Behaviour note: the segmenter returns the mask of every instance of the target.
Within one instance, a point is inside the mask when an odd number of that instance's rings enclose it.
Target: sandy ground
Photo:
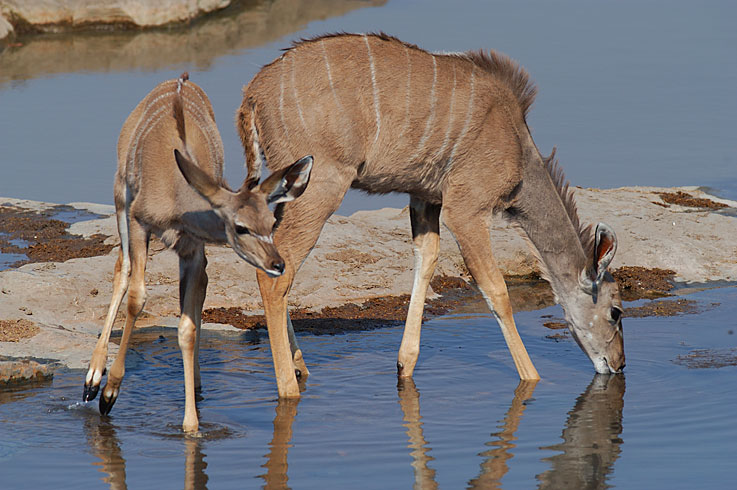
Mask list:
[[[675,280],[687,282],[737,281],[737,203],[713,198],[694,188],[669,189],[648,187],[637,187],[605,190],[575,188],[579,211],[584,222],[606,221],[616,232],[620,243],[612,267],[635,266],[675,271]],[[64,262],[36,262],[0,272],[0,320],[16,324],[19,319],[27,320],[40,329],[36,335],[0,342],[0,355],[54,360],[71,368],[86,368],[108,307],[118,240],[112,207],[85,203],[70,203],[72,207],[98,213],[105,218],[71,224],[67,232],[87,237],[104,234],[103,243],[116,246],[106,255],[71,259]],[[349,217],[333,216],[325,227],[317,245],[303,265],[290,296],[290,305],[306,313],[384,297],[409,294],[413,280],[413,256],[407,208],[357,212]],[[205,309],[237,307],[244,316],[262,313],[254,269],[239,259],[229,248],[212,246],[207,248],[209,283]],[[147,303],[138,325],[176,326],[178,319],[178,266],[176,254],[153,242],[147,269]],[[520,232],[495,218],[491,231],[496,260],[506,276],[534,276],[538,268]],[[441,249],[436,275],[469,279],[456,244],[446,228],[441,229]],[[42,211],[53,205],[0,197],[0,205]],[[704,202],[692,202],[677,192],[721,203],[729,207],[704,207]],[[232,328],[225,325],[208,323],[204,328]],[[111,345],[111,359],[117,347]],[[433,290],[428,298],[438,298]]]

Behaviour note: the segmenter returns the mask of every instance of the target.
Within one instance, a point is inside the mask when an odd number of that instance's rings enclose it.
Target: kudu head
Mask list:
[[[589,264],[580,271],[578,283],[565,305],[565,314],[573,337],[591,360],[598,373],[616,373],[621,371],[625,364],[622,325],[622,305],[617,284],[612,275],[607,269],[617,249],[617,240],[614,232],[607,224],[599,223],[596,228],[593,256],[588,258]]]
[[[271,175],[259,184],[247,180],[239,191],[233,191],[223,186],[201,169],[186,156],[175,149],[174,154],[178,166],[186,181],[212,206],[213,210],[223,222],[228,243],[237,254],[248,263],[263,270],[271,277],[276,277],[284,273],[284,262],[273,242],[273,234],[276,221],[274,213],[268,206],[291,201],[302,195],[308,184],[313,161],[312,156],[306,156],[286,168]]]

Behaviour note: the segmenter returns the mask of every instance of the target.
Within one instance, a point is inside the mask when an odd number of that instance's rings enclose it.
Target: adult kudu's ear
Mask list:
[[[193,188],[214,207],[218,207],[221,200],[220,197],[223,190],[219,184],[209,175],[187,157],[175,149],[174,154],[178,167],[188,184]]]
[[[599,223],[596,228],[595,233],[595,239],[593,256],[591,264],[582,270],[579,279],[579,283],[583,290],[591,294],[596,298],[596,293],[615,254],[617,247],[617,239],[613,229],[603,223]]]
[[[293,200],[300,196],[305,190],[308,184],[313,163],[313,156],[305,156],[288,167],[271,175],[258,186],[257,190],[267,195],[267,203],[274,204],[288,202]]]
[[[604,223],[599,223],[596,228],[595,235],[595,240],[593,261],[592,268],[592,278],[597,283],[601,282],[606,271],[614,256],[617,249],[617,240],[615,232],[609,226]]]

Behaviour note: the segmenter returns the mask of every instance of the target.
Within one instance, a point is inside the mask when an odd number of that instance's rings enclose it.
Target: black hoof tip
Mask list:
[[[87,402],[95,399],[98,393],[99,389],[99,385],[97,386],[89,386],[85,385],[84,387],[83,396],[83,402]]]
[[[302,374],[301,370],[297,369],[295,369],[295,374],[297,379],[301,379],[302,375]]]
[[[397,373],[401,375],[401,374],[403,370],[403,364],[401,362],[397,362]]]
[[[101,415],[108,415],[110,412],[116,400],[116,397],[113,397],[109,400],[107,400],[103,393],[100,398],[99,405],[99,410]]]

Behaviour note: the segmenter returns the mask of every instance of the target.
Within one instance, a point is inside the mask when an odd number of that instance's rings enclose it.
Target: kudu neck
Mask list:
[[[569,212],[553,177],[546,167],[538,151],[534,149],[524,158],[522,182],[509,213],[514,220],[520,225],[536,249],[542,262],[543,274],[550,283],[556,296],[561,303],[565,303],[570,293],[578,287],[580,274],[586,264],[586,258],[577,227],[570,218]]]

